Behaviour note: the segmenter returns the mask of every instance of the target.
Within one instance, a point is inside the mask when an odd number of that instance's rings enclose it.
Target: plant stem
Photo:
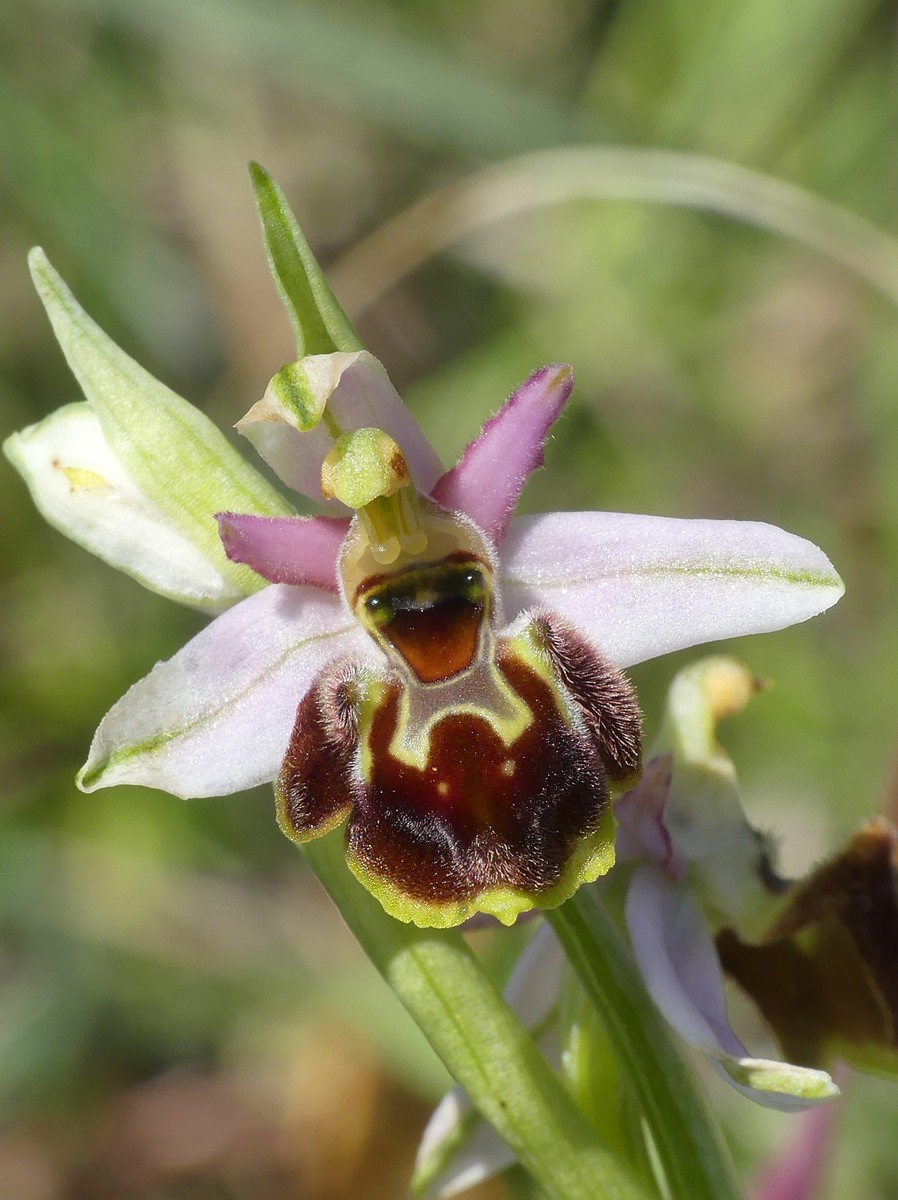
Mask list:
[[[740,1200],[743,1194],[721,1136],[666,1024],[645,990],[640,974],[606,908],[583,887],[569,902],[546,914],[600,1017],[648,1127],[671,1200]]]
[[[422,1030],[454,1078],[463,1085],[481,1114],[491,1123],[530,1172],[548,1200],[644,1200],[645,1194],[626,1167],[609,1152],[549,1067],[524,1028],[506,1004],[462,938],[456,931],[420,929],[391,919],[351,875],[345,863],[339,833],[307,844],[303,851],[360,944]]]

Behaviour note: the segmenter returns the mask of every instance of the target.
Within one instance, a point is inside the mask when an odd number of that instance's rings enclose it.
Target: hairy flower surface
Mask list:
[[[570,367],[544,366],[519,387],[447,472],[374,358],[363,350],[307,354],[281,370],[238,427],[287,484],[322,504],[322,516],[303,518],[240,457],[202,415],[142,370],[92,324],[39,251],[32,270],[58,337],[88,399],[11,438],[6,448],[48,519],[81,543],[165,595],[221,615],[181,650],[132,687],[102,720],[78,781],[82,789],[137,783],[188,797],[219,795],[276,780],[279,821],[299,843],[344,825],[348,865],[393,916],[427,926],[451,926],[484,911],[507,923],[532,906],[552,907],[608,871],[614,860],[610,794],[633,780],[640,769],[640,714],[622,669],[649,657],[717,638],[776,629],[819,613],[840,597],[841,583],[824,554],[804,540],[763,524],[581,512],[512,516],[526,478],[542,463],[544,441],[573,388]]]
[[[621,917],[648,992],[671,1027],[733,1087],[758,1104],[790,1113],[812,1108],[839,1094],[827,1069],[841,1058],[860,1068],[896,1074],[898,1060],[898,832],[882,819],[863,826],[842,851],[797,882],[778,877],[771,841],[751,826],[742,807],[734,766],[715,738],[718,720],[741,710],[758,686],[748,669],[732,658],[708,657],[679,672],[670,689],[664,721],[640,782],[616,802],[618,860],[624,882]],[[514,1162],[512,1151],[477,1117],[462,1089],[455,1088],[435,1110],[419,1149],[417,1179],[430,1195],[448,1198]],[[563,1015],[565,989],[572,986],[561,946],[548,924],[536,930],[515,968],[505,994],[554,1067],[565,1075],[574,1056]],[[752,1057],[729,1023],[724,986],[725,972],[755,1001],[788,1061]],[[609,897],[604,886],[603,903],[618,904],[621,892]]]

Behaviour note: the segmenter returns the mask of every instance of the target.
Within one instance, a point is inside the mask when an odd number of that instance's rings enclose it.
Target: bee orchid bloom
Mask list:
[[[727,1023],[722,980],[724,971],[755,1002],[785,1057],[807,1069],[795,1076],[808,1082],[841,1059],[862,1069],[895,1075],[898,1060],[898,830],[882,817],[864,824],[840,851],[796,881],[778,875],[774,840],[751,826],[742,807],[734,767],[714,738],[717,721],[741,709],[758,686],[748,670],[734,659],[707,658],[679,674],[671,689],[666,720],[658,740],[668,751],[649,761],[638,785],[618,802],[619,857],[641,860],[629,884],[625,918],[634,953],[652,996],[673,1027],[708,1053],[712,1062],[733,1085],[750,1094],[772,1075],[763,1063],[752,1062]],[[781,1107],[796,1106],[788,1095]]]
[[[135,455],[138,419],[114,445],[140,475],[135,504],[150,496],[159,528],[177,526],[189,495],[190,537],[228,584],[206,607],[232,603],[214,622],[127,692],[101,722],[78,782],[83,789],[138,783],[187,797],[220,795],[276,780],[279,821],[299,843],[345,824],[348,865],[394,917],[426,926],[452,926],[481,911],[508,923],[533,906],[552,907],[608,871],[614,860],[610,792],[633,780],[640,767],[640,712],[621,669],[656,655],[713,639],[780,628],[825,610],[843,589],[827,557],[809,542],[767,525],[576,511],[513,518],[518,498],[574,385],[570,368],[553,364],[534,373],[489,421],[452,469],[445,471],[375,358],[359,351],[309,355],[278,372],[262,399],[238,426],[287,484],[323,504],[322,516],[300,518],[241,477],[247,510],[225,489],[224,449],[207,468],[196,500],[189,459],[168,433]],[[90,548],[104,554],[107,523],[118,522],[112,561],[154,585],[140,558],[151,549],[149,516],[136,540],[110,507],[117,489],[93,486],[102,471],[61,454],[57,424],[16,434],[7,449],[54,523],[79,538],[75,503],[92,506]],[[44,300],[94,411],[92,437],[110,442],[109,394],[142,386],[153,398],[153,414],[178,399],[178,430],[201,417],[107,343],[42,259]],[[164,487],[153,474],[157,458],[168,473]],[[220,544],[208,540],[217,513]],[[197,600],[179,576],[188,603]]]
[[[737,929],[750,942],[761,941],[792,912],[807,908],[807,885],[796,887],[775,875],[772,843],[750,826],[742,807],[734,766],[715,739],[718,720],[741,710],[758,686],[749,671],[734,659],[714,655],[680,671],[670,687],[664,720],[639,782],[616,801],[618,867],[609,885],[601,885],[601,902],[620,906],[620,918],[648,993],[671,1027],[732,1087],[761,1106],[791,1113],[811,1109],[839,1094],[820,1058],[799,1053],[794,1042],[779,1038],[790,1061],[753,1057],[729,1023],[724,986],[725,965],[765,1011],[794,1017],[793,1031],[803,1027],[812,1013],[814,1022],[837,988],[835,976],[849,995],[867,986],[868,971],[846,957],[819,954],[799,987],[777,962],[737,960],[741,974],[717,953],[715,933]],[[419,1149],[415,1180],[426,1194],[444,1200],[513,1164],[514,1153],[477,1115],[463,1089],[454,1088],[433,1112]],[[553,1067],[564,1077],[577,1068],[576,1031],[564,1026],[565,990],[573,985],[561,946],[549,924],[537,929],[514,968],[505,995]],[[876,925],[895,941],[895,888],[875,905]],[[881,995],[894,987],[894,968],[880,970]],[[837,1004],[829,1003],[825,1016],[842,1015]],[[763,953],[765,946],[745,946],[741,951]],[[775,1033],[780,1036],[780,1023],[770,1020]]]

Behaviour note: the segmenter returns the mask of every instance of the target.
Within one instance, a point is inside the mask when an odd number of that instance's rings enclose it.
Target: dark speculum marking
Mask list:
[[[287,836],[302,841],[319,836],[343,821],[356,799],[360,786],[354,782],[353,761],[358,742],[357,708],[353,695],[355,685],[353,667],[337,662],[325,668],[300,703],[287,752],[275,787],[279,822]]]
[[[363,611],[366,625],[400,654],[419,681],[426,684],[447,680],[470,667],[477,655],[481,629],[490,603],[484,565],[467,557],[453,556],[438,563],[409,569],[361,588],[356,602]]]
[[[598,829],[609,802],[602,762],[594,746],[565,723],[550,687],[529,666],[509,653],[499,653],[498,668],[533,713],[533,721],[509,747],[483,716],[451,711],[432,728],[429,754],[424,770],[405,764],[389,753],[400,712],[400,685],[391,687],[374,715],[370,732],[371,778],[354,805],[347,831],[349,853],[365,869],[415,899],[436,904],[469,899],[490,888],[508,886],[536,895],[554,885],[581,839]]]
[[[898,832],[885,821],[875,821],[861,829],[842,852],[797,884],[789,902],[762,945],[746,945],[729,929],[717,937],[723,968],[752,996],[774,1032],[785,1055],[793,1061],[816,1067],[838,1052],[849,1061],[870,1062],[895,1069],[894,1053],[898,1050],[898,905],[895,862]]]
[[[602,760],[609,779],[617,783],[631,777],[641,768],[641,713],[633,687],[622,673],[607,661],[567,622],[551,613],[539,612],[534,621],[535,637],[552,662],[558,678],[576,702]]]

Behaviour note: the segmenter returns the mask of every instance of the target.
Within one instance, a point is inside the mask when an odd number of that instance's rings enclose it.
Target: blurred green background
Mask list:
[[[781,834],[785,867],[799,870],[837,846],[864,816],[897,802],[891,780],[898,702],[898,247],[825,217],[810,248],[759,226],[759,213],[805,237],[820,224],[814,202],[755,198],[750,177],[723,173],[728,200],[748,221],[643,199],[678,196],[682,161],[652,157],[594,161],[585,185],[560,147],[613,145],[711,156],[776,176],[894,232],[898,137],[895,5],[868,0],[350,0],[313,4],[271,0],[38,0],[0,7],[0,338],[3,436],[77,396],[27,277],[25,253],[39,242],[91,313],[142,363],[229,428],[294,349],[264,263],[244,163],[256,157],[277,176],[371,349],[383,360],[447,463],[517,382],[543,361],[571,361],[579,389],[524,500],[526,510],[579,507],[770,520],[820,543],[846,578],[847,598],[822,620],[731,647],[775,686],[723,734],[740,769],[752,818]],[[202,623],[95,561],[41,523],[13,470],[0,469],[0,698],[0,1197],[18,1200],[327,1200],[402,1197],[419,1129],[446,1079],[427,1047],[361,957],[294,849],[276,831],[269,792],[188,804],[136,788],[81,796],[72,781],[100,716],[131,682],[179,646]],[[829,1197],[898,1197],[897,1085],[861,1077],[851,1081]],[[789,1121],[714,1090],[745,1177],[790,1134]],[[487,222],[490,188],[464,182],[485,165],[545,150],[505,179],[506,217]],[[665,686],[682,655],[634,670],[651,730]],[[480,939],[498,976],[507,968],[515,934]],[[457,187],[410,218],[409,206],[453,182]],[[540,204],[557,187],[567,202]]]

